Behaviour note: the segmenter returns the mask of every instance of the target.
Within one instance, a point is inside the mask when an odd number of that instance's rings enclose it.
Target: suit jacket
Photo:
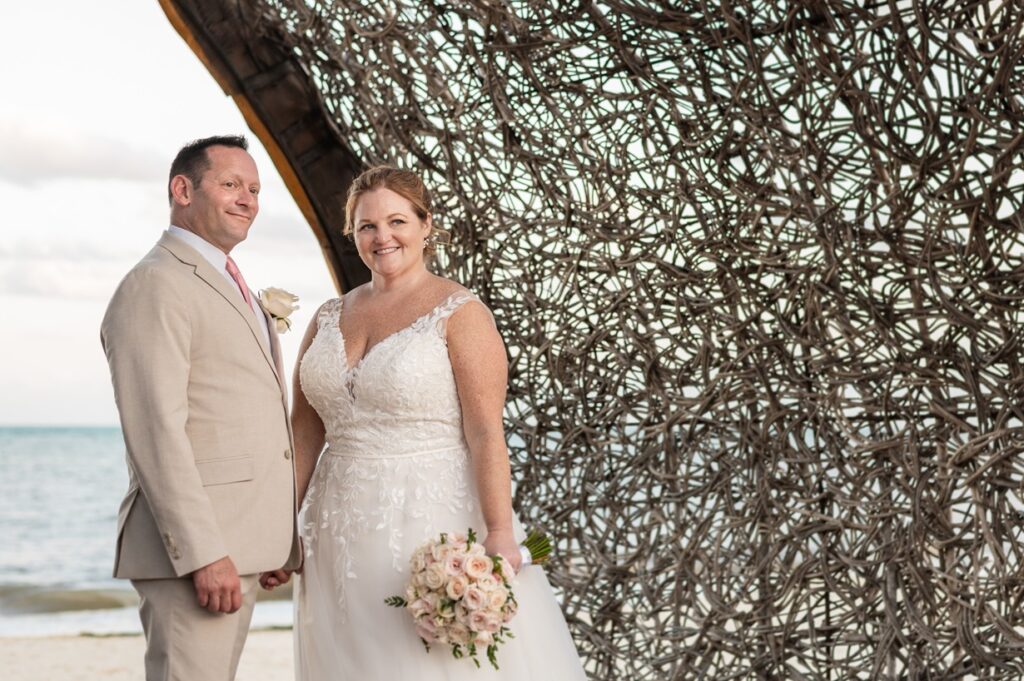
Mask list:
[[[140,579],[180,577],[228,555],[241,575],[298,565],[299,555],[295,524],[296,508],[292,435],[289,424],[286,388],[276,333],[271,329],[271,348],[267,349],[255,315],[232,285],[201,254],[171,234],[164,234],[155,247],[126,275],[115,292],[102,323],[101,338],[109,365],[127,451],[130,487],[120,509],[114,577]]]

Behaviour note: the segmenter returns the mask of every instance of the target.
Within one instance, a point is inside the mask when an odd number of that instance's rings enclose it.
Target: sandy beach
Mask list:
[[[106,681],[137,681],[143,677],[143,657],[145,642],[141,635],[122,636],[80,636],[24,638],[0,638],[0,657],[3,661],[3,681],[65,681],[69,679],[94,679]],[[250,632],[240,663],[236,681],[290,681],[294,680],[293,663],[292,632],[288,629]]]

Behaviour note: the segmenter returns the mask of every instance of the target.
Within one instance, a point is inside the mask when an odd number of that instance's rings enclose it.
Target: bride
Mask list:
[[[424,254],[432,249],[430,196],[417,174],[388,167],[376,167],[361,174],[351,186],[346,207],[346,228],[372,275],[371,281],[320,307],[300,346],[292,417],[301,508],[298,521],[305,548],[304,569],[296,584],[296,677],[303,681],[416,679],[424,681],[488,678],[529,681],[585,679],[580,660],[542,568],[525,566],[512,584],[520,610],[509,626],[515,636],[498,650],[499,670],[453,657],[447,646],[435,645],[426,653],[407,610],[386,607],[385,597],[403,593],[410,576],[409,559],[416,547],[443,532],[476,530],[489,554],[500,554],[519,569],[518,543],[525,535],[512,509],[509,460],[501,421],[508,369],[504,346],[488,309],[468,289],[427,271]]]

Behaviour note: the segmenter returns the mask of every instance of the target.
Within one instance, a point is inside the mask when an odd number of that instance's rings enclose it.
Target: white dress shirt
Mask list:
[[[212,265],[214,269],[220,272],[244,301],[244,297],[238,285],[226,269],[227,255],[220,249],[194,233],[174,225],[170,225],[168,229],[169,233],[182,240],[197,251]],[[256,295],[250,291],[252,302],[251,307],[257,320],[264,322],[258,325],[261,330],[266,349],[271,349],[268,325],[269,321],[256,301]]]

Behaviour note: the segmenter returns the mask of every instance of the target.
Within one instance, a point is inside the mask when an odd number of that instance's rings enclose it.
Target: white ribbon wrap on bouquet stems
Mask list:
[[[533,563],[532,555],[530,551],[526,546],[520,545],[519,550],[522,561],[520,567],[520,569],[529,565]]]

